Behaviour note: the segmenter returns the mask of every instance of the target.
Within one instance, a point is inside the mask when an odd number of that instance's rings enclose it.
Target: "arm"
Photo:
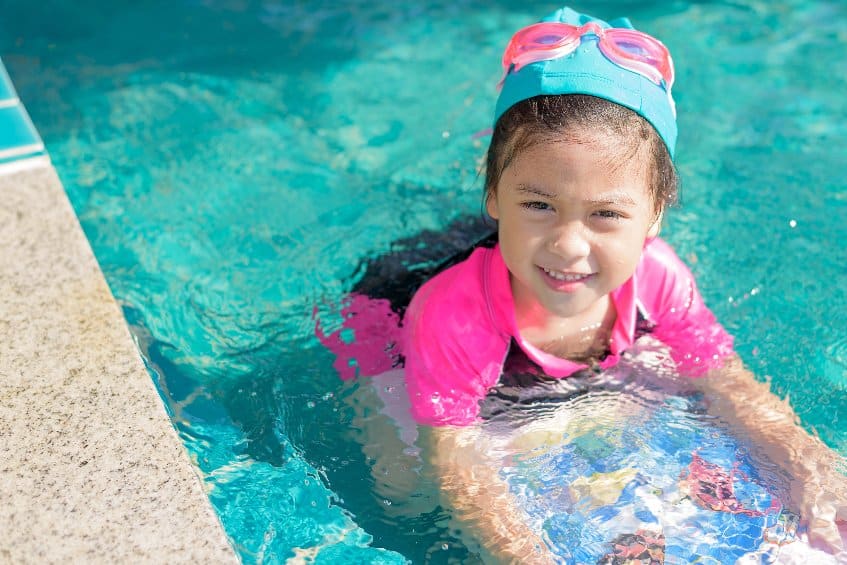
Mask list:
[[[499,379],[503,361],[508,351],[510,337],[500,330],[490,314],[489,294],[486,288],[487,250],[478,249],[465,261],[441,273],[426,283],[416,294],[406,312],[403,325],[404,332],[405,376],[412,414],[421,427],[421,445],[441,484],[441,495],[453,510],[455,518],[468,525],[484,550],[490,552],[493,562],[554,563],[553,558],[539,533],[530,528],[528,516],[523,512],[498,471],[503,466],[491,437],[479,423],[479,402]]]
[[[498,470],[502,464],[492,454],[497,452],[478,425],[463,427],[450,427],[427,428],[425,438],[429,459],[441,481],[442,493],[458,520],[470,527],[476,539],[496,562],[538,564],[555,563],[554,559],[541,535],[530,526],[527,515],[520,509],[506,482],[499,475]]]
[[[736,429],[742,430],[750,439],[772,462],[780,466],[790,479],[789,505],[800,513],[801,518],[808,521],[808,534],[811,543],[824,546],[830,551],[841,551],[845,549],[836,521],[847,521],[847,479],[838,468],[844,468],[844,459],[824,444],[819,438],[808,433],[799,424],[798,419],[787,400],[781,399],[770,391],[768,384],[757,380],[736,355],[727,360],[722,368],[714,369],[702,378],[692,379],[693,385],[703,393],[710,413]]]
[[[831,550],[842,550],[842,540],[835,522],[847,519],[847,479],[838,469],[844,467],[844,461],[818,438],[807,433],[798,423],[796,415],[786,400],[782,400],[772,393],[766,383],[760,382],[745,368],[733,350],[732,338],[716,320],[704,303],[698,291],[692,274],[667,244],[657,238],[645,251],[645,258],[639,266],[639,273],[644,283],[642,299],[654,315],[654,335],[671,348],[671,354],[681,374],[704,377],[692,379],[692,383],[704,393],[710,412],[732,426],[742,430],[761,451],[788,475],[790,482],[789,503],[808,523],[810,541],[827,547]]]

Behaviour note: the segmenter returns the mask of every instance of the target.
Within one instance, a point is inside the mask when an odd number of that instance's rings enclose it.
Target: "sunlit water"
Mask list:
[[[556,7],[541,2],[270,2],[228,1],[35,3],[13,0],[2,3],[0,53],[50,152],[75,209],[185,444],[210,486],[210,496],[241,557],[247,562],[279,562],[296,555],[320,560],[446,562],[475,560],[475,550],[438,501],[433,482],[413,451],[380,463],[386,440],[375,442],[357,431],[382,415],[369,409],[374,394],[358,384],[342,384],[332,369],[333,357],[314,339],[313,307],[327,314],[361,275],[361,261],[392,249],[392,243],[479,212],[481,185],[476,169],[485,147],[472,134],[489,126],[500,54],[510,32]],[[609,18],[624,14],[669,45],[676,60],[680,137],[677,162],[683,178],[682,207],[670,215],[663,234],[692,266],[708,304],[732,333],[748,366],[790,399],[805,425],[842,453],[847,453],[847,311],[846,190],[844,184],[847,9],[842,3],[819,1],[635,2],[576,2],[575,7]],[[642,408],[685,427],[697,399],[671,395],[672,402]],[[515,452],[518,478],[533,479],[545,461]],[[549,461],[582,461],[579,443],[549,450]],[[659,438],[664,427],[645,425],[638,438]],[[564,516],[554,524],[565,541],[573,532]],[[614,420],[590,429],[615,434]],[[538,503],[530,508],[540,520],[546,508]],[[692,426],[685,441],[701,438]],[[726,436],[727,453],[739,444]],[[580,464],[601,465],[600,456]]]
[[[733,436],[722,423],[708,412],[701,396],[669,369],[672,365],[656,344],[641,343],[635,347],[635,354],[605,374],[572,378],[570,397],[566,402],[527,406],[521,415],[509,415],[488,423],[492,445],[487,449],[498,454],[504,463],[501,474],[548,541],[555,553],[567,563],[612,563],[638,557],[649,547],[649,557],[665,563],[734,563],[744,556],[757,555],[764,563],[782,555],[782,545],[798,543],[797,514],[786,500],[789,482],[762,450]]]

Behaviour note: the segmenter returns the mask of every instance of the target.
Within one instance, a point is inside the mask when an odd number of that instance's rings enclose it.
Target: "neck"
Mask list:
[[[560,316],[550,312],[537,303],[520,305],[516,302],[516,322],[521,336],[534,346],[559,357],[575,360],[580,360],[601,354],[606,351],[613,326],[616,319],[616,312],[608,295],[585,311],[572,316]]]

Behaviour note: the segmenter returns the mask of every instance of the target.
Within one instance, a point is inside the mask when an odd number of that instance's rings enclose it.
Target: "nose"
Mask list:
[[[585,226],[580,222],[572,221],[557,225],[551,232],[548,242],[548,248],[550,252],[568,261],[583,258],[588,256],[590,252],[590,245],[589,234]]]

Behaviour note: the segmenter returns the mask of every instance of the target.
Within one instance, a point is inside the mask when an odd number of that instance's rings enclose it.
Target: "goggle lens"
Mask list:
[[[543,22],[528,26],[515,33],[505,50],[503,58],[504,78],[510,71],[517,72],[525,65],[535,62],[563,57],[575,51],[585,35],[592,34],[598,37],[598,46],[606,58],[620,67],[640,74],[665,89],[669,93],[674,80],[674,72],[672,60],[666,47],[656,39],[639,31],[619,28],[604,29],[592,21],[582,26],[553,22]]]

